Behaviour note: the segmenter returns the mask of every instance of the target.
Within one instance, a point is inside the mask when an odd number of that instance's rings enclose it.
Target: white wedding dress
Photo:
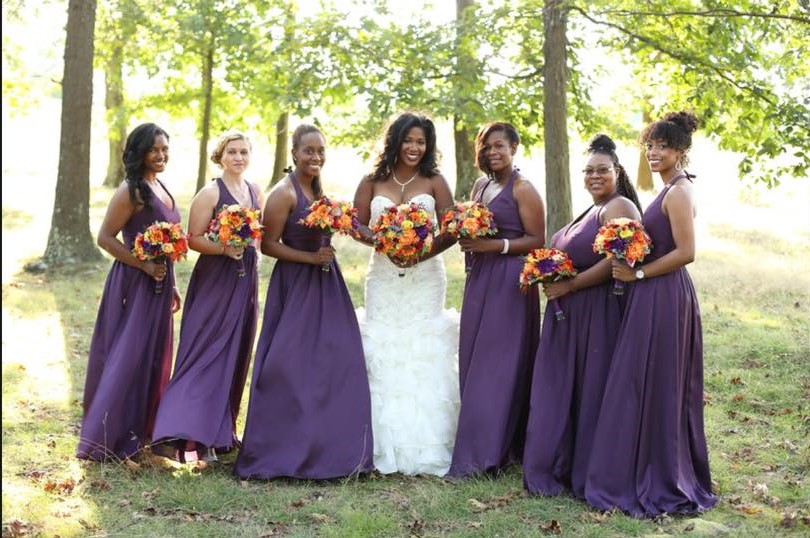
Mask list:
[[[437,256],[406,269],[404,276],[399,276],[401,270],[385,256],[373,250],[365,282],[365,307],[357,310],[365,355],[371,395],[375,468],[383,474],[398,472],[410,475],[422,474],[445,475],[450,465],[458,415],[459,399],[457,356],[459,327],[458,311],[444,309],[447,281],[443,259]],[[394,203],[386,197],[378,195],[371,200],[371,223],[375,222],[381,213]],[[410,200],[423,205],[435,218],[435,200],[430,194],[420,194]]]

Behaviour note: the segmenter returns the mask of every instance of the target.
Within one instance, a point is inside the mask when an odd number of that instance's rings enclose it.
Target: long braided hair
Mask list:
[[[616,151],[616,144],[607,134],[599,133],[592,138],[588,146],[587,153],[592,155],[595,154],[605,155],[609,157],[617,171],[617,192],[621,195],[633,202],[641,214],[643,211],[637,193],[630,180],[625,168],[620,164]]]

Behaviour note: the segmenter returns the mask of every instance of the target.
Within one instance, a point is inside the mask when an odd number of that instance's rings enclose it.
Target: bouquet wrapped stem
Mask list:
[[[321,237],[320,243],[322,247],[327,247],[331,246],[331,242],[332,234],[331,232],[327,232],[325,231]],[[331,264],[327,263],[322,265],[321,266],[321,270],[325,272],[330,272],[330,268]]]

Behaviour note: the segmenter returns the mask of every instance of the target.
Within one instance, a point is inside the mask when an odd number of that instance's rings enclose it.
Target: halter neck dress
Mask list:
[[[238,277],[238,261],[227,256],[200,254],[190,278],[184,304],[178,350],[172,378],[160,404],[155,425],[153,451],[183,461],[191,461],[201,458],[209,447],[225,453],[238,443],[235,430],[254,342],[258,318],[258,273],[256,248],[252,245],[245,249],[243,257],[245,277]],[[226,187],[221,178],[217,178],[218,200],[212,214],[213,219],[223,206],[239,203]],[[250,186],[250,208],[260,209],[257,197]]]
[[[626,294],[627,302],[610,368],[595,432],[585,485],[585,499],[599,509],[618,508],[635,517],[650,517],[663,513],[697,513],[711,508],[717,501],[712,494],[703,418],[703,351],[701,317],[697,298],[691,278],[685,266],[669,273],[634,282]],[[669,220],[662,208],[664,198],[674,184],[685,176],[679,175],[671,180],[643,214],[642,223],[652,240],[653,250],[644,263],[660,258],[676,247]]]
[[[107,277],[91,342],[83,400],[83,414],[77,457],[92,460],[121,459],[136,455],[151,437],[159,401],[168,383],[171,367],[173,348],[172,290],[176,282],[172,262],[167,260],[168,269],[162,285],[163,293],[155,294],[155,280],[141,270],[115,260]],[[168,207],[154,194],[149,205],[133,215],[122,228],[124,245],[131,250],[137,235],[157,221],[180,223],[180,215],[172,196],[172,208]]]
[[[538,289],[534,287],[527,293],[520,293],[519,278],[523,265],[522,256],[491,253],[477,253],[470,257],[470,267],[465,285],[460,318],[459,375],[461,404],[454,450],[449,475],[459,477],[485,472],[496,473],[509,464],[519,462],[522,456],[529,402],[531,370],[538,343],[540,326]],[[498,228],[497,238],[515,239],[525,234],[512,188],[518,175],[516,169],[501,190],[488,205]]]
[[[243,443],[233,471],[238,477],[266,479],[281,477],[308,479],[329,479],[372,470],[373,445],[369,388],[360,333],[351,298],[336,260],[331,261],[329,272],[318,265],[279,260],[275,263],[267,293],[263,321],[255,358]],[[320,248],[322,233],[298,223],[306,214],[311,201],[306,198],[294,174],[290,176],[297,198],[296,206],[287,218],[282,235],[282,243],[295,249],[315,252]]]

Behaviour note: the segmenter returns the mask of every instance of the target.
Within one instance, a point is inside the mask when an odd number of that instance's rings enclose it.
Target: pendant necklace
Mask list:
[[[404,193],[405,187],[413,181],[417,177],[419,170],[416,171],[408,180],[404,182],[400,182],[392,169],[391,174],[393,179],[395,183],[401,187],[401,192]]]

